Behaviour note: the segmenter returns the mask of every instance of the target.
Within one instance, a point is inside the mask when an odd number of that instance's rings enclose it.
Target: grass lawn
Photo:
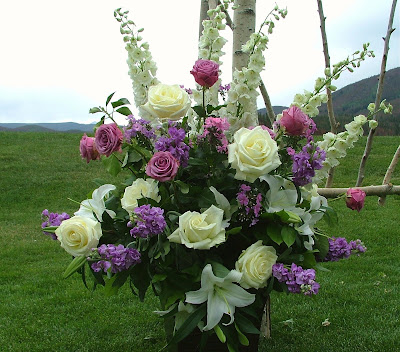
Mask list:
[[[156,352],[165,344],[162,320],[152,312],[158,308],[157,299],[150,291],[143,305],[125,286],[118,295],[107,299],[100,288],[93,293],[85,289],[78,274],[64,281],[61,276],[71,259],[57,242],[41,234],[40,213],[46,208],[54,212],[67,212],[71,214],[79,207],[68,198],[78,201],[85,199],[95,186],[92,179],[101,178],[108,182],[115,182],[97,162],[86,164],[79,156],[79,141],[82,135],[55,133],[24,133],[0,132],[0,264],[0,351],[33,352],[37,351],[100,352],[113,351]],[[400,196],[389,196],[384,207],[377,205],[377,197],[368,197],[364,208],[359,214],[347,208],[342,200],[330,201],[331,205],[339,212],[339,226],[329,230],[331,235],[363,240],[368,250],[363,256],[324,265],[330,272],[317,272],[317,278],[321,285],[320,294],[311,298],[298,295],[272,294],[272,339],[263,342],[260,351],[324,352],[335,351],[399,351],[400,331],[400,229]],[[380,184],[389,163],[400,142],[400,137],[375,137],[373,153],[367,164],[365,185]],[[363,142],[359,142],[335,173],[335,186],[350,186],[355,183]],[[400,184],[400,173],[397,169],[392,180],[394,184]],[[330,324],[321,324],[327,319]]]

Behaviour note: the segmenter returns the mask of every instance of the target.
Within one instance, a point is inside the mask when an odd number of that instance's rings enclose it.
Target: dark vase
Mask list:
[[[200,351],[201,337],[202,333],[197,329],[190,334],[186,338],[179,342],[176,351],[179,352],[195,352]],[[206,343],[203,347],[203,351],[212,352],[227,352],[228,350],[226,343],[221,343],[217,336],[215,334],[211,334],[208,338]],[[249,341],[249,345],[247,346],[240,345],[239,350],[241,352],[258,352],[259,335],[255,334],[248,334],[247,337]]]

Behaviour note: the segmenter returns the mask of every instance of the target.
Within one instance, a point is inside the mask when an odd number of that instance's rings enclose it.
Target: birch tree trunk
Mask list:
[[[323,11],[322,0],[317,0],[318,6],[318,11],[320,19],[320,25],[321,33],[325,63],[325,68],[331,68],[327,37],[326,33],[325,24],[326,17],[324,15]],[[327,108],[329,120],[330,122],[331,132],[335,134],[337,133],[337,123],[334,115],[332,95],[331,90],[327,86],[326,91],[328,100],[327,101]],[[325,187],[331,187],[333,183],[334,168],[331,168],[329,171]]]
[[[203,21],[207,19],[208,17],[207,11],[209,10],[209,1],[207,0],[200,0],[200,8],[199,27],[199,31],[198,38],[200,39],[201,36],[204,28],[203,27]]]
[[[400,156],[400,146],[399,146],[396,151],[388,168],[386,172],[385,176],[383,180],[382,185],[387,185],[390,183],[391,177],[399,160]],[[378,200],[378,204],[380,205],[384,205],[386,199],[386,195],[381,195]]]
[[[392,6],[389,19],[386,37],[384,39],[384,48],[378,85],[375,103],[375,109],[378,109],[381,101],[382,96],[384,79],[386,71],[386,67],[387,59],[389,48],[389,43],[391,34],[394,30],[392,27],[395,10],[397,0],[393,0]],[[369,132],[364,152],[360,163],[357,181],[356,184],[357,187],[361,186],[364,179],[366,163],[372,149],[372,145],[373,137],[375,133],[375,129],[370,129]]]
[[[233,40],[232,73],[237,69],[239,70],[243,67],[247,66],[249,55],[242,51],[242,45],[245,44],[250,37],[251,34],[255,32],[256,12],[256,0],[235,0],[234,5],[238,7],[234,11],[234,17]]]

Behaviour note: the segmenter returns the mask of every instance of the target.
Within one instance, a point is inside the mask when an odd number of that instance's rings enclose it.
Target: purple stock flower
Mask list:
[[[338,261],[341,259],[345,259],[350,257],[350,255],[355,254],[359,255],[360,253],[364,253],[367,249],[361,241],[361,240],[347,242],[346,238],[340,237],[337,238],[333,237],[329,239],[329,251],[323,261]]]
[[[64,212],[60,214],[56,213],[50,213],[46,208],[42,213],[42,222],[43,220],[41,227],[43,228],[55,226],[60,226],[61,222],[70,218],[69,214],[68,214]],[[47,232],[48,231],[43,231],[44,234],[50,236],[53,240],[57,240],[57,236],[53,233]]]
[[[289,292],[294,293],[303,293],[304,295],[308,295],[317,294],[319,290],[320,286],[315,280],[315,269],[304,269],[300,266],[297,266],[294,262],[289,269],[285,268],[282,263],[275,263],[272,268],[272,273],[275,278],[280,282],[284,282],[287,286]]]
[[[240,185],[240,190],[237,194],[237,200],[241,209],[243,210],[239,215],[239,221],[250,221],[250,227],[256,224],[262,208],[261,201],[262,203],[262,197],[261,193],[257,193],[251,190],[251,187],[245,184]]]
[[[293,177],[293,182],[299,186],[303,186],[311,182],[315,174],[315,170],[321,169],[326,156],[326,152],[310,142],[305,145],[299,153],[295,153],[294,149],[288,147],[287,150],[288,154],[291,156],[293,163],[292,167]]]
[[[114,273],[120,272],[129,269],[133,265],[140,263],[140,253],[136,249],[132,248],[127,248],[122,245],[115,246],[114,244],[104,244],[97,248],[97,252],[101,259],[91,264],[92,271],[98,272],[102,271],[107,272],[111,267],[111,272]]]
[[[133,138],[138,138],[140,139],[144,137],[149,140],[155,140],[156,136],[155,130],[151,126],[151,122],[143,119],[135,119],[133,115],[129,115],[127,118],[129,122],[127,127],[124,127],[124,139],[129,142]]]
[[[189,151],[190,147],[184,143],[184,141],[186,134],[185,130],[181,128],[178,128],[173,125],[168,128],[169,137],[165,136],[162,136],[156,141],[155,146],[156,150],[165,152],[166,151],[170,152],[174,157],[178,160],[181,167],[186,167],[188,164],[189,155]]]
[[[151,207],[148,203],[147,205],[143,205],[134,209],[134,214],[135,218],[134,222],[128,222],[128,227],[134,227],[130,230],[130,234],[135,238],[140,237],[145,238],[157,235],[162,233],[166,226],[166,222],[164,218],[164,210],[158,207]]]

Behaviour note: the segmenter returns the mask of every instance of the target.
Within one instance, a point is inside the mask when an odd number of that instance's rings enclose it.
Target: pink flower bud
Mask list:
[[[167,151],[161,151],[155,153],[148,163],[146,167],[146,173],[148,176],[161,182],[169,181],[173,179],[177,173],[179,168],[179,163],[171,153]]]
[[[308,127],[309,129],[309,118],[298,106],[293,106],[283,111],[283,115],[279,121],[279,124],[285,128],[286,134],[293,136],[300,136],[304,135]]]
[[[100,158],[100,156],[98,152],[95,147],[94,139],[93,137],[89,137],[85,134],[84,134],[80,142],[80,153],[83,159],[87,159],[86,160],[88,164],[91,160],[95,160]]]
[[[363,208],[366,194],[363,190],[355,188],[349,188],[346,194],[346,203],[347,207],[353,210],[357,210],[358,212]]]
[[[195,62],[195,64],[190,72],[193,75],[196,82],[203,87],[209,88],[215,84],[218,80],[219,76],[219,65],[215,62],[211,60],[206,60],[200,59]]]

